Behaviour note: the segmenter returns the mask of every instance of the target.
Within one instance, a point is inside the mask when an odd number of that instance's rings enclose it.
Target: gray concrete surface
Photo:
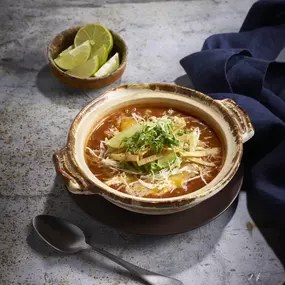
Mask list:
[[[285,280],[284,268],[258,228],[254,226],[246,205],[246,193],[241,193],[237,210],[230,209],[220,217],[207,225],[188,233],[166,237],[141,237],[118,232],[93,221],[72,202],[56,176],[52,161],[52,154],[65,144],[67,135],[72,119],[85,104],[100,94],[103,90],[84,92],[67,88],[59,83],[50,73],[47,66],[46,49],[48,42],[59,32],[71,26],[96,21],[120,33],[128,43],[130,52],[127,69],[122,79],[113,85],[141,82],[173,82],[184,73],[178,61],[184,56],[200,49],[205,38],[213,33],[237,31],[254,0],[152,1],[154,2],[121,0],[97,1],[37,1],[33,0],[17,1],[1,0],[0,5],[0,148],[0,284],[90,285],[142,284],[132,280],[124,270],[95,254],[65,255],[53,251],[37,238],[31,228],[31,220],[36,214],[47,213],[64,217],[80,225],[89,235],[91,242],[140,266],[181,279],[186,285],[195,284],[228,285],[257,284],[282,285]]]

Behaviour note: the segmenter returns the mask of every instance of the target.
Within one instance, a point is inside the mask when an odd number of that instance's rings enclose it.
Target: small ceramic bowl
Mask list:
[[[69,132],[67,145],[55,154],[56,169],[64,178],[69,191],[79,194],[100,194],[106,199],[122,208],[139,213],[148,214],[169,214],[185,210],[198,204],[216,194],[227,185],[239,168],[243,151],[243,144],[253,136],[254,130],[246,112],[231,99],[215,100],[197,91],[170,84],[135,84],[120,86],[110,90],[94,100],[81,110],[75,119]],[[192,193],[170,198],[152,198],[136,197],[116,190],[106,185],[95,177],[86,164],[84,157],[85,146],[89,136],[99,122],[112,112],[125,106],[146,103],[151,104],[159,102],[187,112],[201,119],[214,129],[222,142],[225,155],[223,167],[217,176],[207,185]]]
[[[111,56],[117,52],[119,53],[120,65],[118,69],[113,72],[109,75],[102,77],[98,78],[94,77],[86,78],[81,78],[74,76],[68,74],[62,70],[55,64],[53,60],[58,56],[58,54],[73,44],[75,36],[77,32],[82,26],[76,26],[78,27],[73,27],[62,32],[54,38],[50,44],[49,43],[47,54],[51,69],[51,70],[55,77],[63,83],[69,86],[74,88],[87,89],[95,89],[102,88],[111,84],[120,78],[124,72],[126,67],[128,51],[127,45],[120,35],[110,30],[113,37],[114,44],[111,52]]]

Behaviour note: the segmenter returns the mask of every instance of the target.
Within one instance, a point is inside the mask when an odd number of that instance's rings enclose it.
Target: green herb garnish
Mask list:
[[[166,117],[162,117],[150,123],[146,123],[143,127],[142,131],[136,133],[132,136],[124,139],[123,142],[123,147],[129,152],[133,154],[137,153],[139,151],[144,151],[149,149],[153,153],[159,153],[163,148],[177,146],[179,145],[179,140],[175,136],[172,128],[173,124],[172,120]]]
[[[182,130],[178,130],[177,133],[178,136],[182,136],[184,133],[184,131]]]

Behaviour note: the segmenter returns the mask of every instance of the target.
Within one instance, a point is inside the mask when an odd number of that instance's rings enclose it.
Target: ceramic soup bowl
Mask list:
[[[215,100],[197,91],[175,85],[165,84],[132,84],[117,87],[106,92],[94,100],[81,110],[75,119],[70,129],[66,146],[55,153],[55,164],[58,171],[63,177],[70,192],[78,194],[98,194],[120,207],[137,213],[163,215],[185,210],[198,204],[219,192],[234,176],[240,164],[243,151],[243,143],[250,139],[255,133],[247,113],[231,99]],[[108,115],[116,110],[128,106],[142,103],[152,104],[157,103],[166,103],[172,107],[182,110],[201,119],[215,130],[222,143],[224,151],[224,163],[220,172],[212,181],[195,192],[172,198],[149,198],[133,196],[116,190],[108,186],[96,178],[87,166],[84,156],[86,144],[89,136],[96,126]]]

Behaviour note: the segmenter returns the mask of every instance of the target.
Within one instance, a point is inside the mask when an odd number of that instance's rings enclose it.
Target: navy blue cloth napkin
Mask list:
[[[266,215],[270,216],[272,221],[285,226],[285,99],[285,63],[274,61],[285,45],[285,0],[260,0],[252,6],[239,32],[237,33],[218,34],[210,36],[205,42],[201,51],[190,55],[182,59],[180,63],[192,81],[195,89],[205,93],[216,99],[231,98],[247,111],[255,128],[255,136],[244,145],[245,187],[255,195],[257,201],[264,209]]]

